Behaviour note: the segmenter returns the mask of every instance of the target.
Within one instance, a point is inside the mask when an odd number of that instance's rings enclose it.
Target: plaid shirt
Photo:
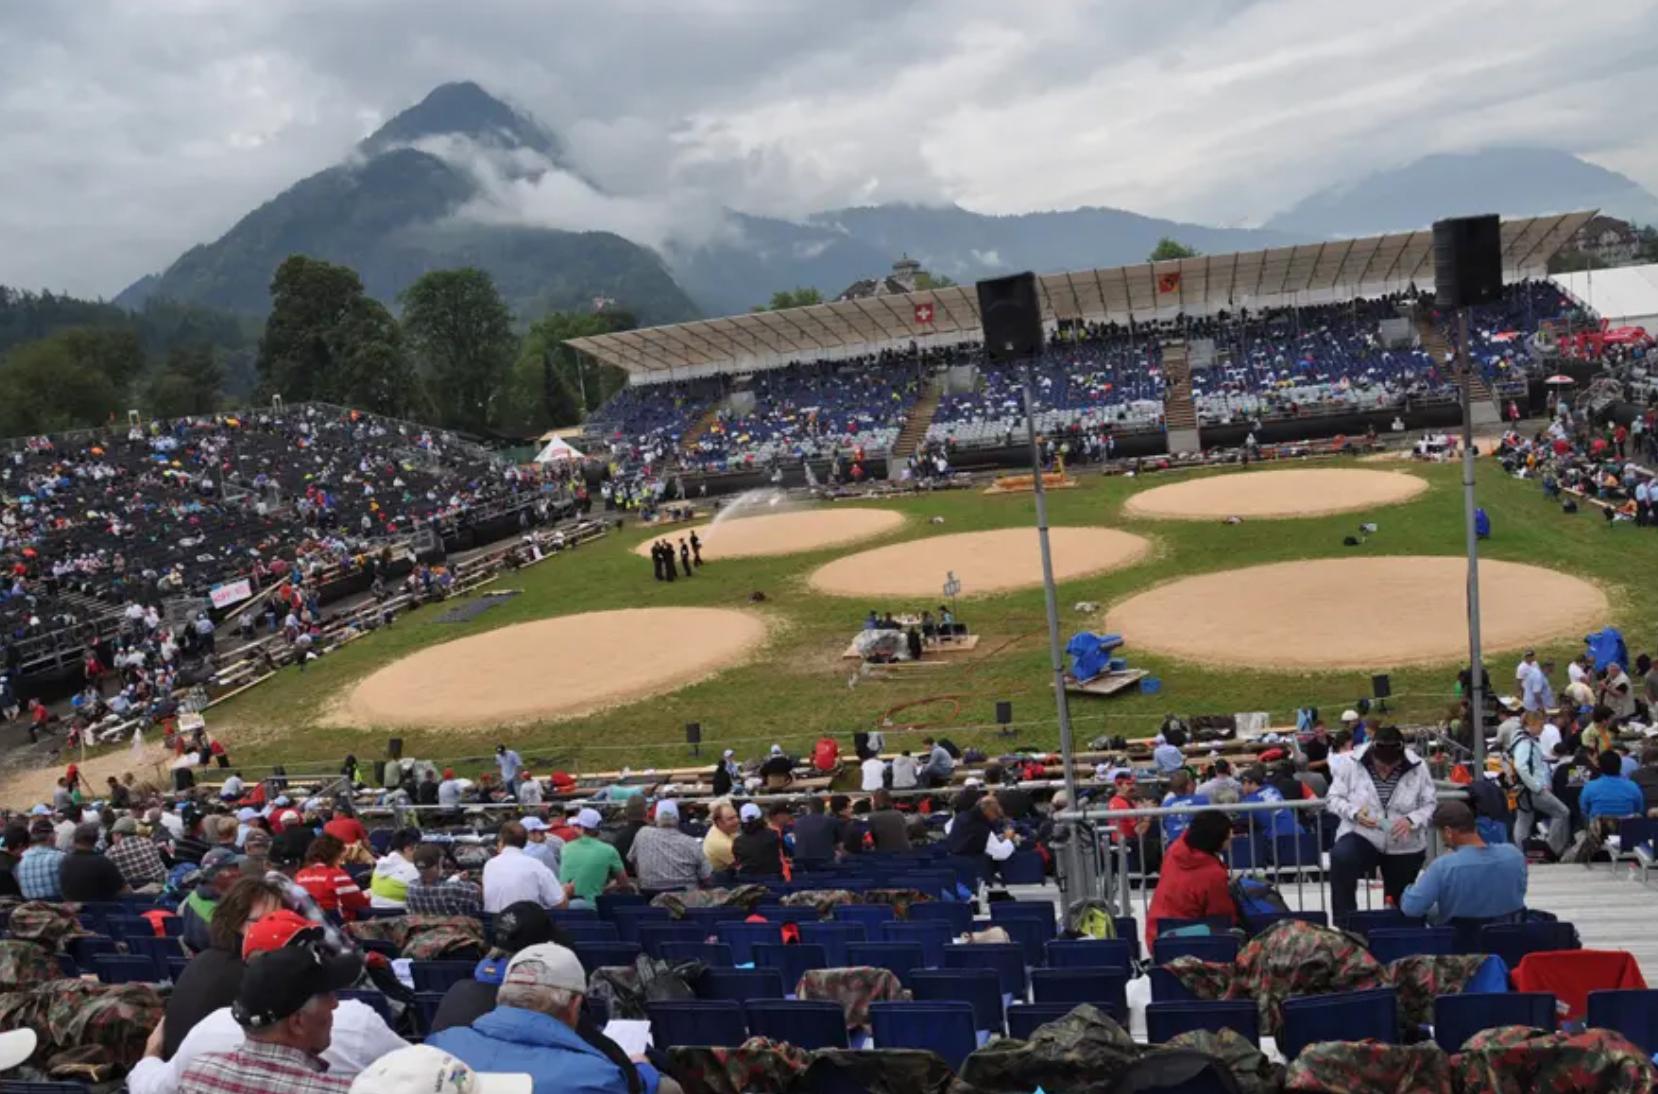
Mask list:
[[[352,1080],[326,1075],[327,1064],[299,1049],[247,1040],[238,1049],[225,1053],[208,1053],[193,1059],[180,1078],[176,1094],[349,1094]]]
[[[711,876],[712,868],[703,848],[703,842],[676,829],[649,827],[637,832],[627,858],[635,865],[640,886],[651,889],[693,889]]]
[[[24,900],[61,900],[60,869],[65,854],[50,846],[34,845],[24,851],[14,871]]]
[[[483,898],[481,886],[468,881],[450,879],[431,884],[418,881],[408,884],[405,905],[408,914],[417,915],[464,916],[481,919]]]
[[[154,883],[164,883],[167,875],[167,869],[155,844],[149,840],[133,835],[123,837],[109,847],[106,852],[107,857],[116,865],[129,885],[135,888]]]

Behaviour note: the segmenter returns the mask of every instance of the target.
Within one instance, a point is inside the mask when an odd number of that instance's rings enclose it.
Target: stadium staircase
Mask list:
[[[695,421],[681,438],[680,447],[684,450],[690,450],[711,427],[717,419],[722,403],[717,402],[712,405]]]
[[[1423,349],[1431,355],[1432,359],[1454,373],[1456,355],[1453,347],[1427,315],[1418,312],[1413,318]],[[1477,426],[1496,424],[1501,422],[1500,407],[1484,377],[1476,370],[1471,375],[1470,396],[1473,424]]]
[[[905,423],[894,445],[892,456],[894,461],[906,460],[917,451],[927,434],[942,397],[942,384],[936,378],[929,381],[921,395],[908,412]]]
[[[1167,446],[1169,453],[1202,451],[1191,381],[1191,374],[1184,344],[1170,342],[1163,347],[1162,364],[1165,382],[1164,417],[1167,435]]]

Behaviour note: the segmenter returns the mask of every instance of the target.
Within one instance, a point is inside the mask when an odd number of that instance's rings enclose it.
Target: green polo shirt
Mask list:
[[[563,847],[559,876],[561,882],[573,883],[575,898],[591,900],[603,891],[611,876],[622,874],[624,869],[621,859],[614,846],[591,836],[584,836]]]

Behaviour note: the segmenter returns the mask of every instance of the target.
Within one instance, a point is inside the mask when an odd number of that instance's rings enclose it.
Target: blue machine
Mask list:
[[[1106,672],[1111,666],[1111,653],[1121,647],[1125,640],[1121,635],[1082,632],[1073,636],[1067,644],[1066,651],[1071,660],[1071,673],[1077,682],[1084,683]]]

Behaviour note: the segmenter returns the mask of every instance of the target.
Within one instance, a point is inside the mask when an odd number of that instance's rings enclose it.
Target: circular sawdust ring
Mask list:
[[[940,599],[948,573],[954,572],[961,583],[962,596],[986,595],[1039,585],[1043,581],[1037,536],[1034,528],[1014,528],[926,537],[859,552],[820,566],[807,579],[813,591],[852,598],[917,597]],[[1056,582],[1130,566],[1149,553],[1151,541],[1133,534],[1111,529],[1083,527],[1059,527],[1049,530]]]
[[[653,530],[656,534],[633,548],[633,554],[648,558],[651,544],[662,538],[676,544],[694,530],[702,542],[702,556],[708,560],[784,555],[847,545],[880,536],[903,526],[904,515],[894,510],[847,506],[817,508],[739,517],[692,525],[666,525]]]
[[[1402,472],[1347,468],[1300,468],[1279,470],[1223,473],[1160,486],[1135,494],[1124,504],[1123,515],[1137,519],[1185,520],[1215,520],[1236,516],[1246,519],[1292,519],[1363,510],[1403,503],[1425,492],[1429,485],[1422,478]]]

